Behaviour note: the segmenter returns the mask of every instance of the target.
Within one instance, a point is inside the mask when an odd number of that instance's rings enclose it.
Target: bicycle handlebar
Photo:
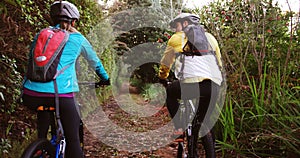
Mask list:
[[[83,82],[78,82],[79,85],[86,85],[90,87],[91,87],[97,88],[102,87],[110,85],[104,82],[99,81],[101,82],[93,82],[85,81]]]

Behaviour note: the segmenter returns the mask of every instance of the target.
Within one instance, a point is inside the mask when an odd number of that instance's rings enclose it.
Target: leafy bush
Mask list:
[[[5,75],[5,78],[3,78],[1,83],[0,84],[0,94],[1,112],[6,114],[10,114],[15,111],[15,109],[17,105],[18,98],[20,97],[20,84],[22,79],[20,74],[17,70],[16,61],[15,59],[11,59],[4,55],[1,55],[0,60],[0,68],[2,71],[2,75]]]
[[[2,156],[6,155],[11,147],[10,141],[6,139],[1,138],[0,143],[0,155],[2,155]]]
[[[12,141],[9,135],[5,132],[11,130],[7,126],[7,121],[17,119],[12,115],[18,107],[20,103],[17,103],[22,84],[22,80],[27,66],[27,57],[29,50],[29,46],[35,35],[39,30],[52,24],[49,12],[50,5],[56,0],[6,0],[0,2],[0,15],[1,19],[0,42],[1,42],[0,49],[1,54],[0,59],[0,68],[2,73],[0,75],[1,80],[0,87],[0,104],[1,110],[0,112],[2,128],[8,128],[2,131],[0,137],[8,139],[4,141],[6,142],[10,141],[14,144],[14,139],[19,136],[14,134]],[[72,0],[71,2],[77,6],[81,14],[80,20],[76,27],[80,30],[82,34],[87,35],[92,27],[102,19],[102,9],[97,3],[97,1],[90,1]],[[0,145],[0,155],[5,150],[9,150],[7,144],[2,141]],[[13,153],[20,153],[19,148]],[[12,128],[16,123],[12,123]]]
[[[296,53],[300,46],[296,44],[299,38],[298,32],[299,23],[295,23],[293,17],[298,15],[292,12],[282,12],[278,5],[273,5],[271,0],[253,1],[237,0],[212,3],[201,10],[196,11],[202,18],[202,22],[206,27],[208,31],[214,34],[220,45],[227,72],[229,90],[228,90],[226,103],[217,126],[222,132],[219,143],[222,147],[224,155],[229,151],[234,151],[237,156],[257,156],[286,157],[300,154],[297,150],[300,146],[299,133],[299,102],[297,98],[299,97],[299,90],[295,87],[299,87],[299,53]]]

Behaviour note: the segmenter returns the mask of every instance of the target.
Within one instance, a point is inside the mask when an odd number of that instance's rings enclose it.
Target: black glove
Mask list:
[[[110,82],[110,78],[106,79],[108,80],[101,80],[97,83],[96,83],[95,87],[96,85],[96,88],[106,85],[110,85],[111,83]]]

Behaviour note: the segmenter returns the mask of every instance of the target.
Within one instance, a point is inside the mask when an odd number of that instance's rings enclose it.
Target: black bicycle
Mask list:
[[[39,106],[37,110],[40,111],[48,111],[53,113],[53,115],[51,115],[51,120],[50,127],[51,139],[45,139],[47,138],[39,139],[38,139],[32,142],[24,151],[21,157],[22,158],[63,158],[65,157],[65,153],[66,141],[64,136],[64,132],[59,117],[55,116],[59,113],[58,111],[58,107],[53,107]],[[95,83],[87,82],[81,82],[78,84],[82,85],[86,85],[90,87],[94,87],[97,88],[103,86],[100,82]],[[81,120],[80,125],[79,131],[80,137],[80,143],[83,150],[83,123]]]
[[[195,129],[202,127],[204,129],[206,128],[205,124],[204,124],[198,120],[197,108],[199,104],[199,98],[194,98],[192,99],[184,99],[180,100],[179,109],[178,108],[179,118],[179,122],[180,128],[184,130],[183,131],[179,137],[178,141],[177,158],[190,158],[199,157],[199,152],[197,147],[198,145],[198,133],[194,133],[199,131]],[[202,144],[205,148],[206,156],[210,157],[210,156],[214,157],[215,153],[214,146],[215,142],[213,136],[210,130],[210,132],[201,138]]]
[[[197,155],[194,155],[197,149],[193,147],[196,146],[194,137],[193,133],[194,119],[196,115],[197,107],[194,105],[199,105],[199,99],[197,98],[194,98],[190,99],[181,99],[180,102],[177,116],[174,116],[179,118],[178,121],[179,126],[180,124],[180,129],[182,129],[182,130],[178,136],[178,132],[176,135],[179,137],[176,140],[177,143],[178,141],[177,158],[192,158],[196,156]],[[167,87],[172,84],[172,82],[162,80],[164,81],[159,81],[166,87]]]
[[[52,112],[51,119],[50,127],[51,135],[52,136],[50,140],[45,138],[40,138],[31,143],[25,150],[23,153],[21,158],[63,158],[66,145],[64,134],[62,130],[62,126],[60,122],[55,116],[55,109],[56,108],[52,107],[39,106],[37,110],[38,111],[45,111]],[[81,138],[84,135],[80,135]],[[83,126],[82,124],[79,126]],[[82,129],[82,128],[83,127],[79,128]]]
[[[179,122],[183,131],[181,135],[178,137],[181,138],[178,142],[177,157],[178,158],[190,158],[195,157],[194,152],[194,143],[198,143],[196,142],[194,142],[193,133],[193,121],[196,114],[196,109],[195,105],[199,104],[198,103],[198,99],[190,99],[188,100],[182,100],[180,101],[179,110]]]

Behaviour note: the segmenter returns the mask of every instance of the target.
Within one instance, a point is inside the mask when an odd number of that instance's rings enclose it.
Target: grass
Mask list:
[[[258,80],[251,78],[246,72],[247,81],[249,86],[249,90],[244,90],[241,93],[245,94],[247,99],[242,102],[235,93],[228,93],[226,98],[225,105],[220,116],[218,126],[222,131],[223,135],[218,142],[224,155],[229,152],[233,152],[244,157],[287,157],[291,155],[295,155],[300,156],[300,116],[299,86],[288,87],[288,81],[282,81],[281,72],[267,74],[267,67],[265,67],[263,76]]]
[[[35,132],[29,135],[26,135],[26,139],[20,143],[19,141],[15,141],[13,140],[8,142],[12,143],[10,145],[10,147],[8,151],[4,153],[5,152],[2,152],[2,156],[5,158],[17,158],[21,157],[21,155],[27,146],[32,142],[33,142],[37,135],[36,130]]]
[[[158,83],[154,84],[146,84],[143,88],[142,95],[145,100],[149,100],[151,103],[156,104],[163,104],[165,102],[166,96],[165,88],[160,84]]]

